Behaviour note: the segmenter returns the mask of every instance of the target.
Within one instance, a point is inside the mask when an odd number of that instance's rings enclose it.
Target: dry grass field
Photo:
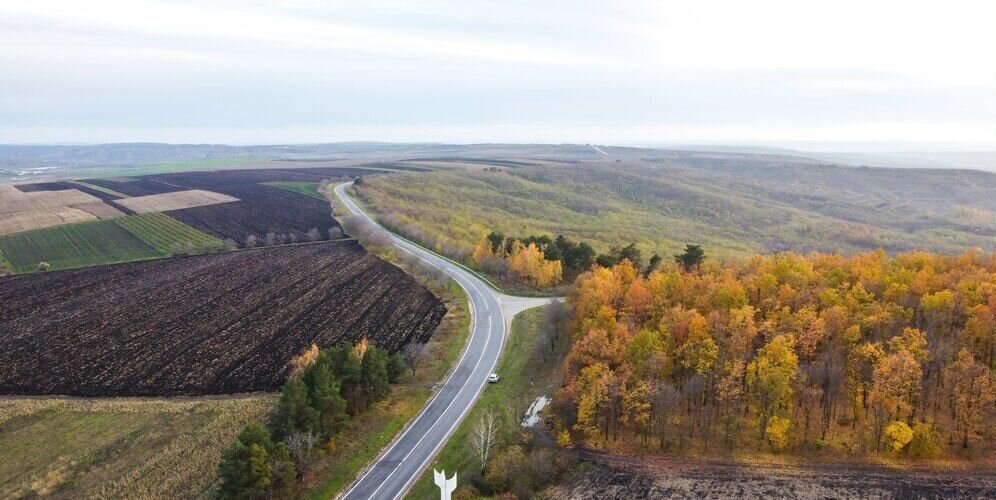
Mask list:
[[[237,198],[215,192],[200,190],[187,190],[181,191],[119,199],[118,203],[140,214],[178,210],[241,201]]]
[[[102,220],[113,219],[125,216],[126,214],[120,210],[104,202],[94,202],[75,205],[74,208],[84,211]]]
[[[266,394],[242,397],[145,399],[123,398],[93,400],[72,398],[0,398],[0,498],[28,498],[40,496],[56,498],[206,498],[211,496],[221,452],[245,424],[263,417],[272,405],[274,397]]]
[[[63,189],[47,191],[21,191],[16,185],[0,185],[0,235],[8,234],[76,222],[120,217],[122,213],[99,198],[77,189]]]
[[[9,234],[78,222],[93,221],[99,218],[88,212],[77,208],[61,207],[57,209],[26,213],[0,213],[0,235]]]

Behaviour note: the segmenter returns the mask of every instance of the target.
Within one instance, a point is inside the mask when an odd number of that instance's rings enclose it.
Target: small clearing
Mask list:
[[[536,425],[542,418],[541,412],[546,407],[550,400],[547,396],[543,395],[537,398],[529,407],[521,423],[522,428],[530,428]]]

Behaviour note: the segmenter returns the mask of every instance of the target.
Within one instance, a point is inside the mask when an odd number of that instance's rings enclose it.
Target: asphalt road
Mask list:
[[[550,299],[527,299],[499,294],[479,278],[458,265],[393,234],[388,232],[394,244],[444,271],[461,286],[468,296],[472,317],[472,329],[467,345],[456,366],[442,385],[414,419],[340,497],[344,499],[394,499],[402,497],[417,479],[462,420],[474,403],[486,384],[486,378],[494,370],[502,351],[512,317],[521,310],[549,303]],[[337,196],[353,214],[369,217],[344,191],[349,184],[340,184],[334,190]]]

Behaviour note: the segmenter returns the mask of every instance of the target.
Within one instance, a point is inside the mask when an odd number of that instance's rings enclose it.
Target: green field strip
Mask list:
[[[134,215],[115,219],[114,222],[162,254],[169,254],[178,245],[185,245],[189,243],[199,247],[206,244],[213,245],[223,245],[222,241],[215,237],[207,234],[161,213],[146,213],[148,214]]]
[[[130,196],[108,188],[80,181],[70,181],[71,183],[80,185],[98,191],[121,198],[129,198]]]
[[[0,253],[0,275],[5,271],[9,271],[13,269],[13,267],[5,258],[1,250]]]
[[[147,259],[161,256],[162,252],[155,249],[112,220],[82,222],[21,232],[0,237],[0,250],[15,273],[31,272],[37,270],[39,262],[47,262],[53,270]]]
[[[273,187],[300,194],[324,201],[329,201],[317,191],[321,183],[316,182],[295,181],[276,181],[260,183],[260,184]]]
[[[221,158],[202,160],[179,161],[151,164],[101,168],[87,171],[86,175],[90,178],[102,178],[112,180],[111,177],[123,177],[202,170],[217,170],[252,163],[265,161],[269,158],[263,157],[242,156],[238,157]]]

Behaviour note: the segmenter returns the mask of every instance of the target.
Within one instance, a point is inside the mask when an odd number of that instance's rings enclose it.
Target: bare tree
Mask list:
[[[485,410],[480,419],[474,427],[471,433],[471,448],[475,455],[480,460],[481,466],[481,473],[484,474],[486,469],[487,463],[495,446],[496,435],[497,433],[498,421],[493,409],[489,407]]]
[[[265,245],[268,246],[273,246],[277,244],[277,236],[276,234],[272,232],[268,232],[265,237]]]
[[[343,232],[341,228],[337,227],[333,227],[328,230],[328,240],[334,240],[343,238]]]
[[[309,430],[308,432],[296,432],[289,435],[285,440],[286,447],[289,453],[299,467],[306,464],[310,459],[312,450],[318,442],[318,436]]]
[[[309,241],[314,242],[319,240],[320,238],[320,233],[318,229],[317,228],[313,228],[308,231],[306,236],[308,240]]]
[[[255,247],[259,245],[259,238],[254,234],[245,237],[245,248],[251,248]]]
[[[402,355],[406,363],[411,370],[414,377],[417,368],[423,359],[426,349],[426,343],[422,342],[411,342],[402,349]]]

